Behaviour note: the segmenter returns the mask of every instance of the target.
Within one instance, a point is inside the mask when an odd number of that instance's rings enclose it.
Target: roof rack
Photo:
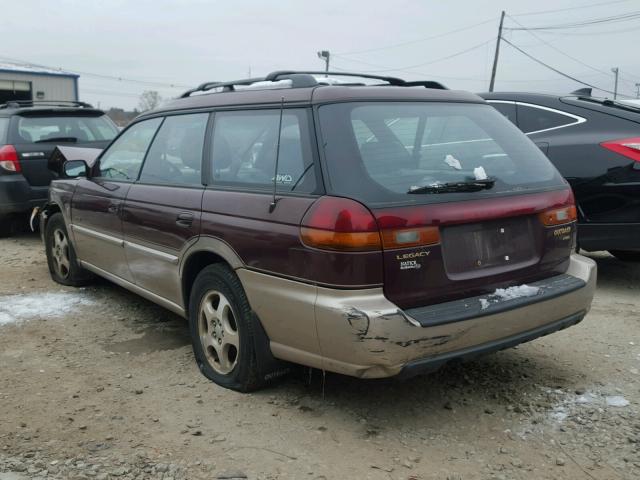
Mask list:
[[[316,79],[314,75],[357,77],[359,78],[380,80],[391,86],[400,86],[409,87],[422,86],[426,88],[439,89],[446,89],[446,87],[440,83],[435,81],[406,81],[396,77],[373,75],[364,73],[351,72],[282,70],[272,72],[264,77],[251,78],[232,81],[220,82],[206,82],[198,86],[183,93],[179,98],[186,98],[197,92],[203,92],[217,88],[222,88],[222,92],[235,91],[237,86],[248,86],[260,82],[271,82],[275,83],[280,81],[287,80],[292,81],[288,88],[300,88],[316,86],[322,84],[322,79]],[[363,84],[353,83],[344,85],[365,85]]]
[[[51,100],[11,100],[3,104],[0,104],[0,109],[12,108],[16,108],[38,106],[54,106],[65,107],[72,106],[86,108],[94,108],[91,104],[84,102],[79,101]]]

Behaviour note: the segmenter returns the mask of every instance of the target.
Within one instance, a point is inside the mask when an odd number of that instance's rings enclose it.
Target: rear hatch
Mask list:
[[[328,194],[356,199],[367,207],[375,217],[382,235],[385,296],[404,309],[488,293],[496,289],[538,280],[565,272],[575,238],[573,196],[565,181],[538,148],[512,124],[491,107],[482,103],[404,102],[356,102],[321,106],[318,110],[328,173],[326,181]]]
[[[23,111],[13,117],[10,130],[9,141],[17,151],[22,173],[31,186],[38,187],[46,187],[56,175],[47,168],[48,161],[57,145],[65,145],[98,148],[105,148],[118,133],[116,128],[109,118],[100,110],[66,109],[59,109]]]

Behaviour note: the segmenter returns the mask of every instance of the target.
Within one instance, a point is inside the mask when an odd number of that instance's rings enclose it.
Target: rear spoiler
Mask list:
[[[104,149],[96,148],[75,147],[67,146],[56,146],[47,164],[48,169],[58,174],[59,177],[63,177],[62,171],[62,167],[65,162],[75,160],[84,160],[90,168],[93,166],[97,158]]]

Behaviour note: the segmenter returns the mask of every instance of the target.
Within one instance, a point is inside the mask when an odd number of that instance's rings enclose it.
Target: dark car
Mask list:
[[[137,117],[95,161],[68,150],[62,169],[68,178],[52,182],[49,201],[40,219],[52,279],[66,285],[83,285],[95,273],[188,318],[196,361],[204,375],[227,388],[248,391],[287,372],[289,362],[364,378],[410,376],[435,369],[448,361],[506,348],[578,323],[590,309],[597,271],[593,261],[575,254],[576,215],[571,188],[544,155],[512,124],[475,94],[447,90],[433,82],[409,82],[385,76],[368,80],[376,85],[353,84],[335,85],[310,73],[275,72],[264,78],[205,84],[160,109]]]
[[[46,203],[49,183],[54,178],[54,173],[46,167],[56,145],[81,145],[89,147],[104,148],[118,133],[117,129],[104,112],[82,102],[26,101],[13,101],[0,106],[0,235],[9,233],[14,226],[14,221],[22,218],[35,207]]]
[[[486,100],[514,123],[537,144],[573,187],[578,211],[578,243],[580,248],[588,251],[607,250],[622,260],[640,261],[640,106],[592,97],[589,89],[584,89],[567,96],[561,96],[527,93],[508,93],[498,92],[481,94]]]

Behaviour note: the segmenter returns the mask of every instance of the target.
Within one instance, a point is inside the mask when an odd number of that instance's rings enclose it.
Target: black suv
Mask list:
[[[104,112],[82,102],[59,102],[15,101],[0,105],[0,235],[10,233],[19,219],[33,208],[46,202],[49,184],[55,175],[47,166],[50,156],[57,145],[69,145],[105,148],[118,133],[117,128]]]
[[[640,261],[640,108],[615,101],[592,97],[590,89],[582,89],[565,96],[530,93],[513,93],[499,92],[479,94],[514,123],[543,151],[571,185],[575,195],[578,212],[578,245],[586,251],[607,250],[620,259],[630,261]]]

